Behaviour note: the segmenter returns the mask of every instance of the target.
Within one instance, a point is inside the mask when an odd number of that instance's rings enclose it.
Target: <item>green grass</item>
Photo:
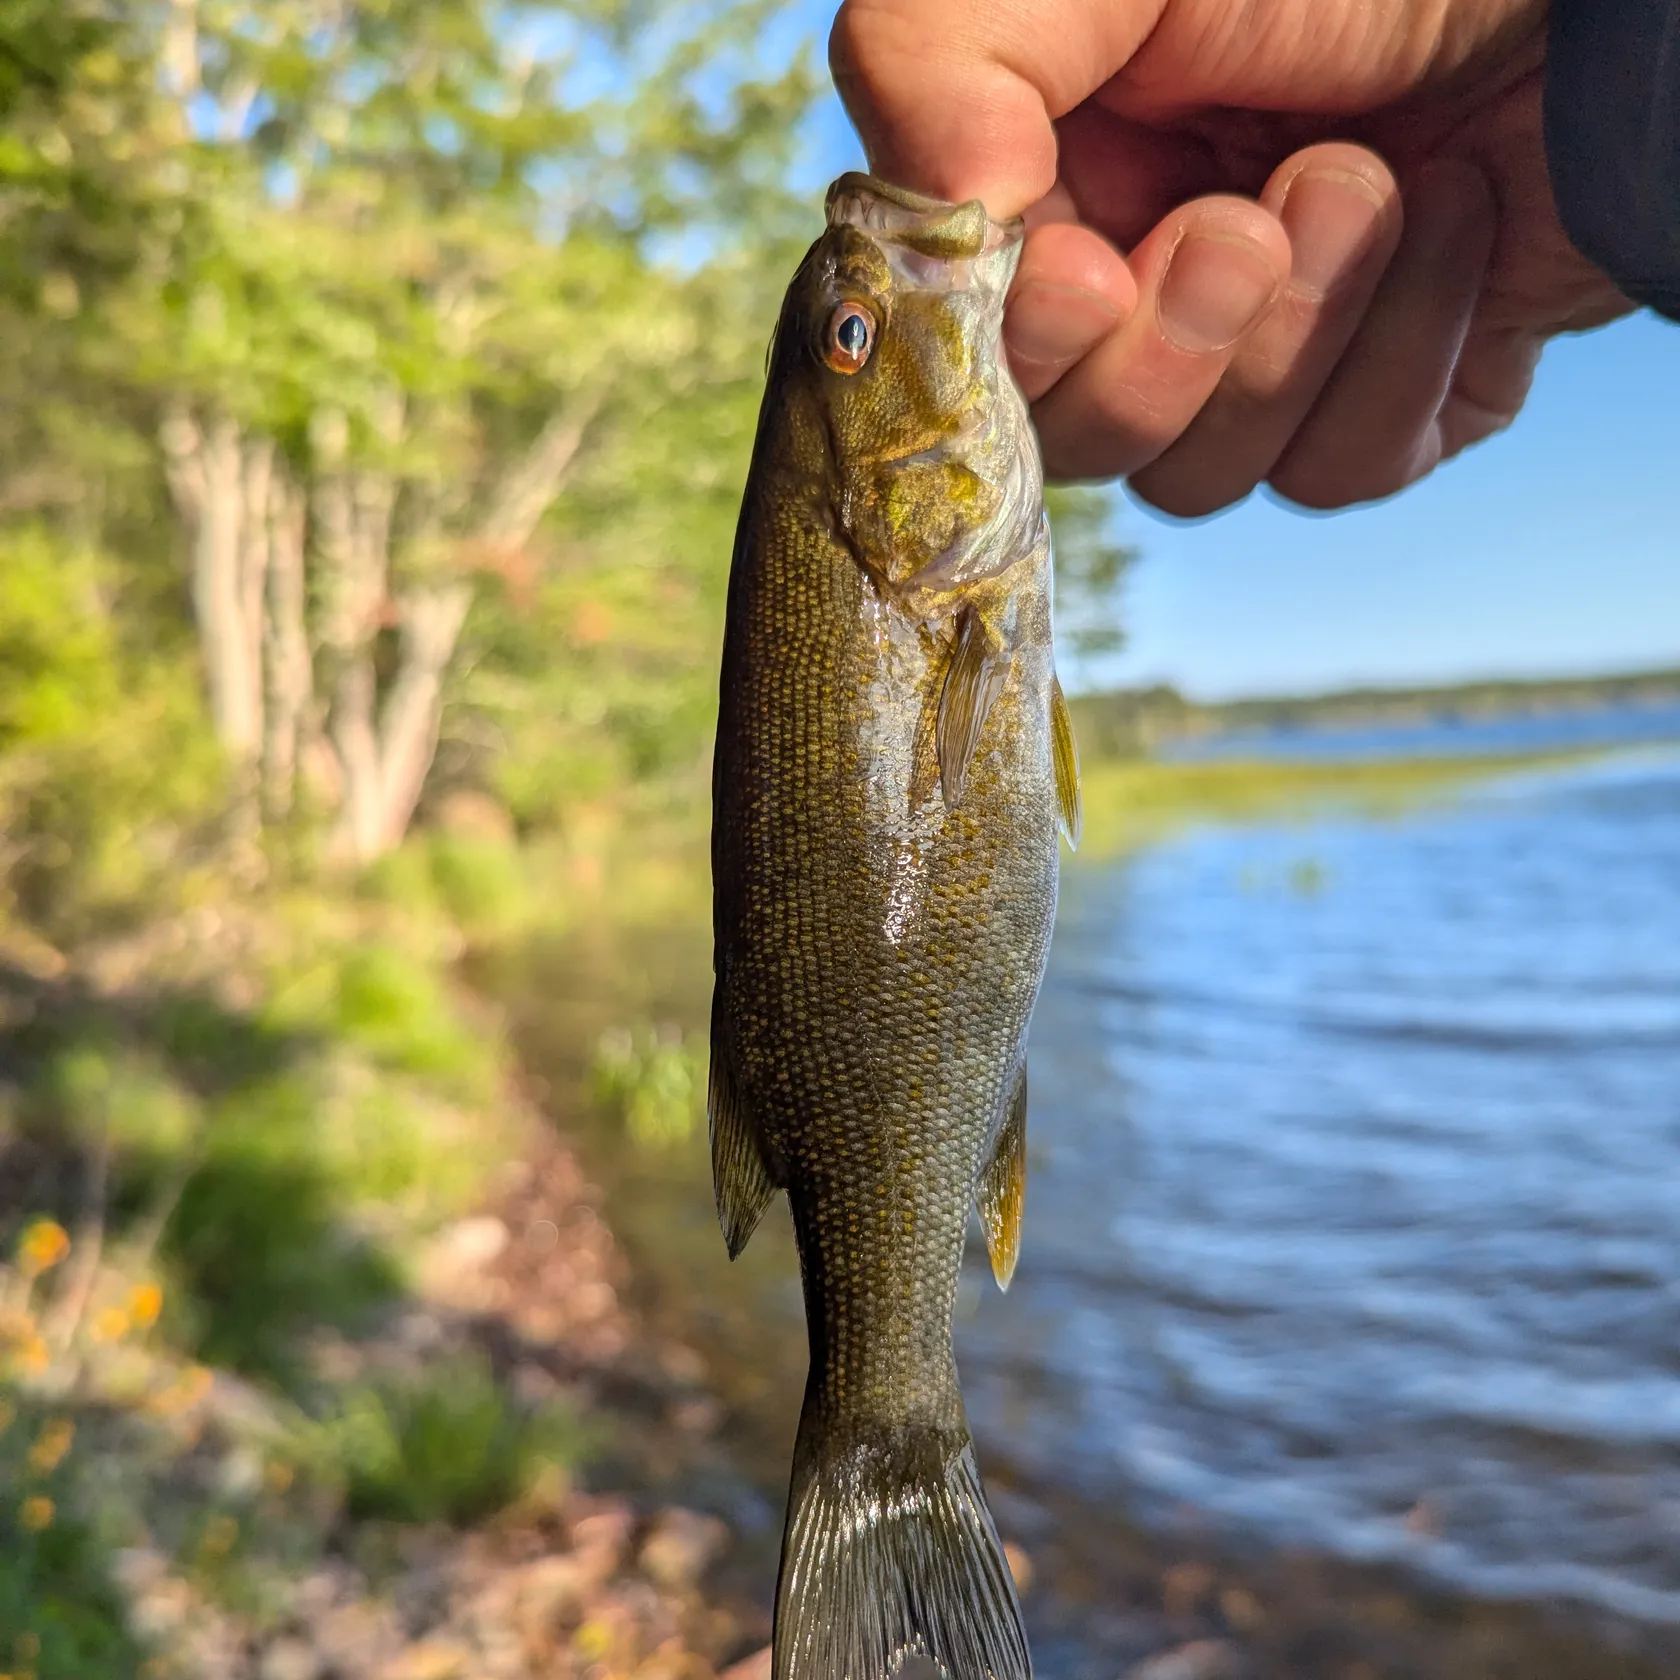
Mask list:
[[[560,1406],[523,1407],[510,1397],[482,1359],[446,1361],[407,1379],[387,1378],[354,1390],[325,1432],[330,1455],[345,1477],[347,1513],[353,1518],[377,1518],[410,1523],[469,1523],[504,1507],[530,1489],[547,1468],[574,1465],[585,1446],[585,1432],[574,1414]]]
[[[1084,831],[1080,856],[1099,858],[1119,854],[1201,824],[1306,820],[1339,810],[1380,817],[1404,814],[1498,775],[1581,755],[1531,755],[1402,759],[1347,762],[1239,760],[1184,763],[1149,760],[1099,761],[1083,769]]]

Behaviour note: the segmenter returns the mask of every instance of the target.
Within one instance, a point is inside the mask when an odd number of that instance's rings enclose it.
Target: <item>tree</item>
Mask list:
[[[765,7],[599,4],[572,10],[562,24],[479,0],[296,0],[255,10],[178,0],[150,16],[164,86],[178,113],[179,211],[116,311],[136,380],[153,402],[172,500],[190,544],[193,601],[216,731],[274,817],[289,811],[303,767],[337,810],[337,849],[364,860],[396,844],[412,819],[436,748],[445,694],[480,578],[530,583],[533,538],[587,451],[645,413],[688,361],[726,347],[731,368],[751,359],[716,288],[670,261],[675,234],[716,252],[745,215],[776,223],[782,157],[814,83],[804,60],[765,69],[756,53]],[[582,81],[631,90],[577,99]]]
[[[1113,534],[1113,498],[1108,492],[1088,486],[1051,486],[1047,495],[1053,535],[1056,587],[1055,615],[1057,640],[1072,653],[1074,665],[1111,656],[1123,647],[1124,637],[1119,599],[1127,573],[1138,557],[1137,549],[1116,540]]]

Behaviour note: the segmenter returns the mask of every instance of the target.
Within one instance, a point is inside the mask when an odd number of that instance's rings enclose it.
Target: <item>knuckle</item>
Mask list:
[[[1175,462],[1170,469],[1162,470],[1164,462],[1145,470],[1130,481],[1131,490],[1145,503],[1170,517],[1189,520],[1206,518],[1235,505],[1246,498],[1255,487],[1253,482],[1235,483],[1203,468]]]

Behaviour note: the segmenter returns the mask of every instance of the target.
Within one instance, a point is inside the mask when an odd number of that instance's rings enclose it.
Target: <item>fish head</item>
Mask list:
[[[881,587],[929,618],[955,613],[972,584],[1001,574],[1044,542],[1042,475],[1035,433],[1002,351],[1005,296],[1021,252],[1022,224],[992,222],[978,200],[958,205],[909,193],[864,175],[848,174],[828,191],[827,230],[811,249],[789,289],[773,354],[772,380],[799,386],[806,414],[795,449],[826,501],[828,515],[862,566]]]

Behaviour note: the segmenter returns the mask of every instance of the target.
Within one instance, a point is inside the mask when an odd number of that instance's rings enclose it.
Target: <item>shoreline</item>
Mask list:
[[[1186,1523],[1169,1529],[1147,1527],[1114,1505],[1041,1484],[1010,1458],[1007,1442],[981,1437],[981,1463],[1001,1531],[1026,1561],[1031,1580],[1023,1596],[1040,1672],[1051,1680],[1408,1680],[1669,1680],[1659,1631],[1622,1627],[1568,1607],[1493,1601],[1431,1585],[1397,1566],[1366,1565]],[[604,1190],[603,1208],[629,1261],[627,1296],[659,1335],[678,1336],[699,1351],[718,1425],[703,1447],[710,1467],[695,1480],[721,1508],[744,1512],[718,1578],[758,1607],[766,1629],[788,1462],[805,1358],[790,1237],[776,1209],[735,1264],[725,1261],[712,1215],[705,1153],[698,1138],[658,1156],[639,1153],[616,1140],[608,1123],[586,1119],[576,1075],[583,1044],[558,1045],[550,1027],[568,975],[589,973],[606,953],[586,940],[550,954],[514,988],[542,1004],[512,1008],[513,1043],[548,1086],[544,1106]],[[703,927],[675,940],[669,926],[616,953],[615,970],[645,976],[637,1011],[662,1020],[698,1019],[703,1008]]]
[[[59,1546],[81,1546],[39,1603],[66,1603],[128,1645],[39,1670],[106,1680],[609,1680],[760,1680],[804,1351],[790,1240],[774,1217],[732,1269],[714,1226],[699,1099],[709,978],[703,855],[672,831],[657,849],[601,828],[595,849],[492,857],[511,882],[565,876],[557,904],[509,896],[518,914],[474,924],[400,893],[232,904],[167,946],[151,935],[112,957],[0,962],[0,1023],[20,1055],[0,1093],[55,1117],[93,1065],[137,1106],[123,1124],[153,1126],[179,1112],[201,1128],[306,1124],[322,1132],[263,1132],[295,1153],[264,1166],[236,1249],[211,1262],[157,1241],[204,1156],[184,1150],[178,1178],[142,1179],[145,1219],[88,1204],[95,1162],[69,1129],[0,1134],[19,1167],[0,1212],[21,1222],[57,1210],[61,1246],[20,1297],[15,1259],[0,1284],[47,1326],[75,1278],[91,1279],[87,1313],[51,1364],[5,1388],[17,1419],[0,1414],[0,1451],[36,1458],[55,1431],[76,1443],[29,1484]],[[1539,1607],[1487,1605],[1384,1571],[1197,1532],[1155,1529],[1033,1481],[999,1442],[981,1439],[982,1466],[1023,1573],[1029,1626],[1049,1680],[1662,1680],[1660,1661]],[[1516,759],[1347,765],[1094,763],[1085,861],[1097,867],[1200,823],[1283,821],[1335,811],[1401,815],[1489,776],[1563,760],[1533,753]],[[687,1080],[688,1131],[637,1144],[590,1086],[599,1043],[633,1022]],[[232,1232],[214,1202],[197,1201],[182,1231]],[[301,1263],[310,1295],[261,1294],[248,1314],[231,1286],[294,1290]],[[354,1304],[370,1262],[388,1268],[370,1312]],[[206,1327],[248,1338],[236,1358],[206,1340]],[[262,1365],[295,1342],[295,1375]],[[292,1214],[298,1184],[327,1199]],[[0,1633],[11,1624],[0,1571]]]

